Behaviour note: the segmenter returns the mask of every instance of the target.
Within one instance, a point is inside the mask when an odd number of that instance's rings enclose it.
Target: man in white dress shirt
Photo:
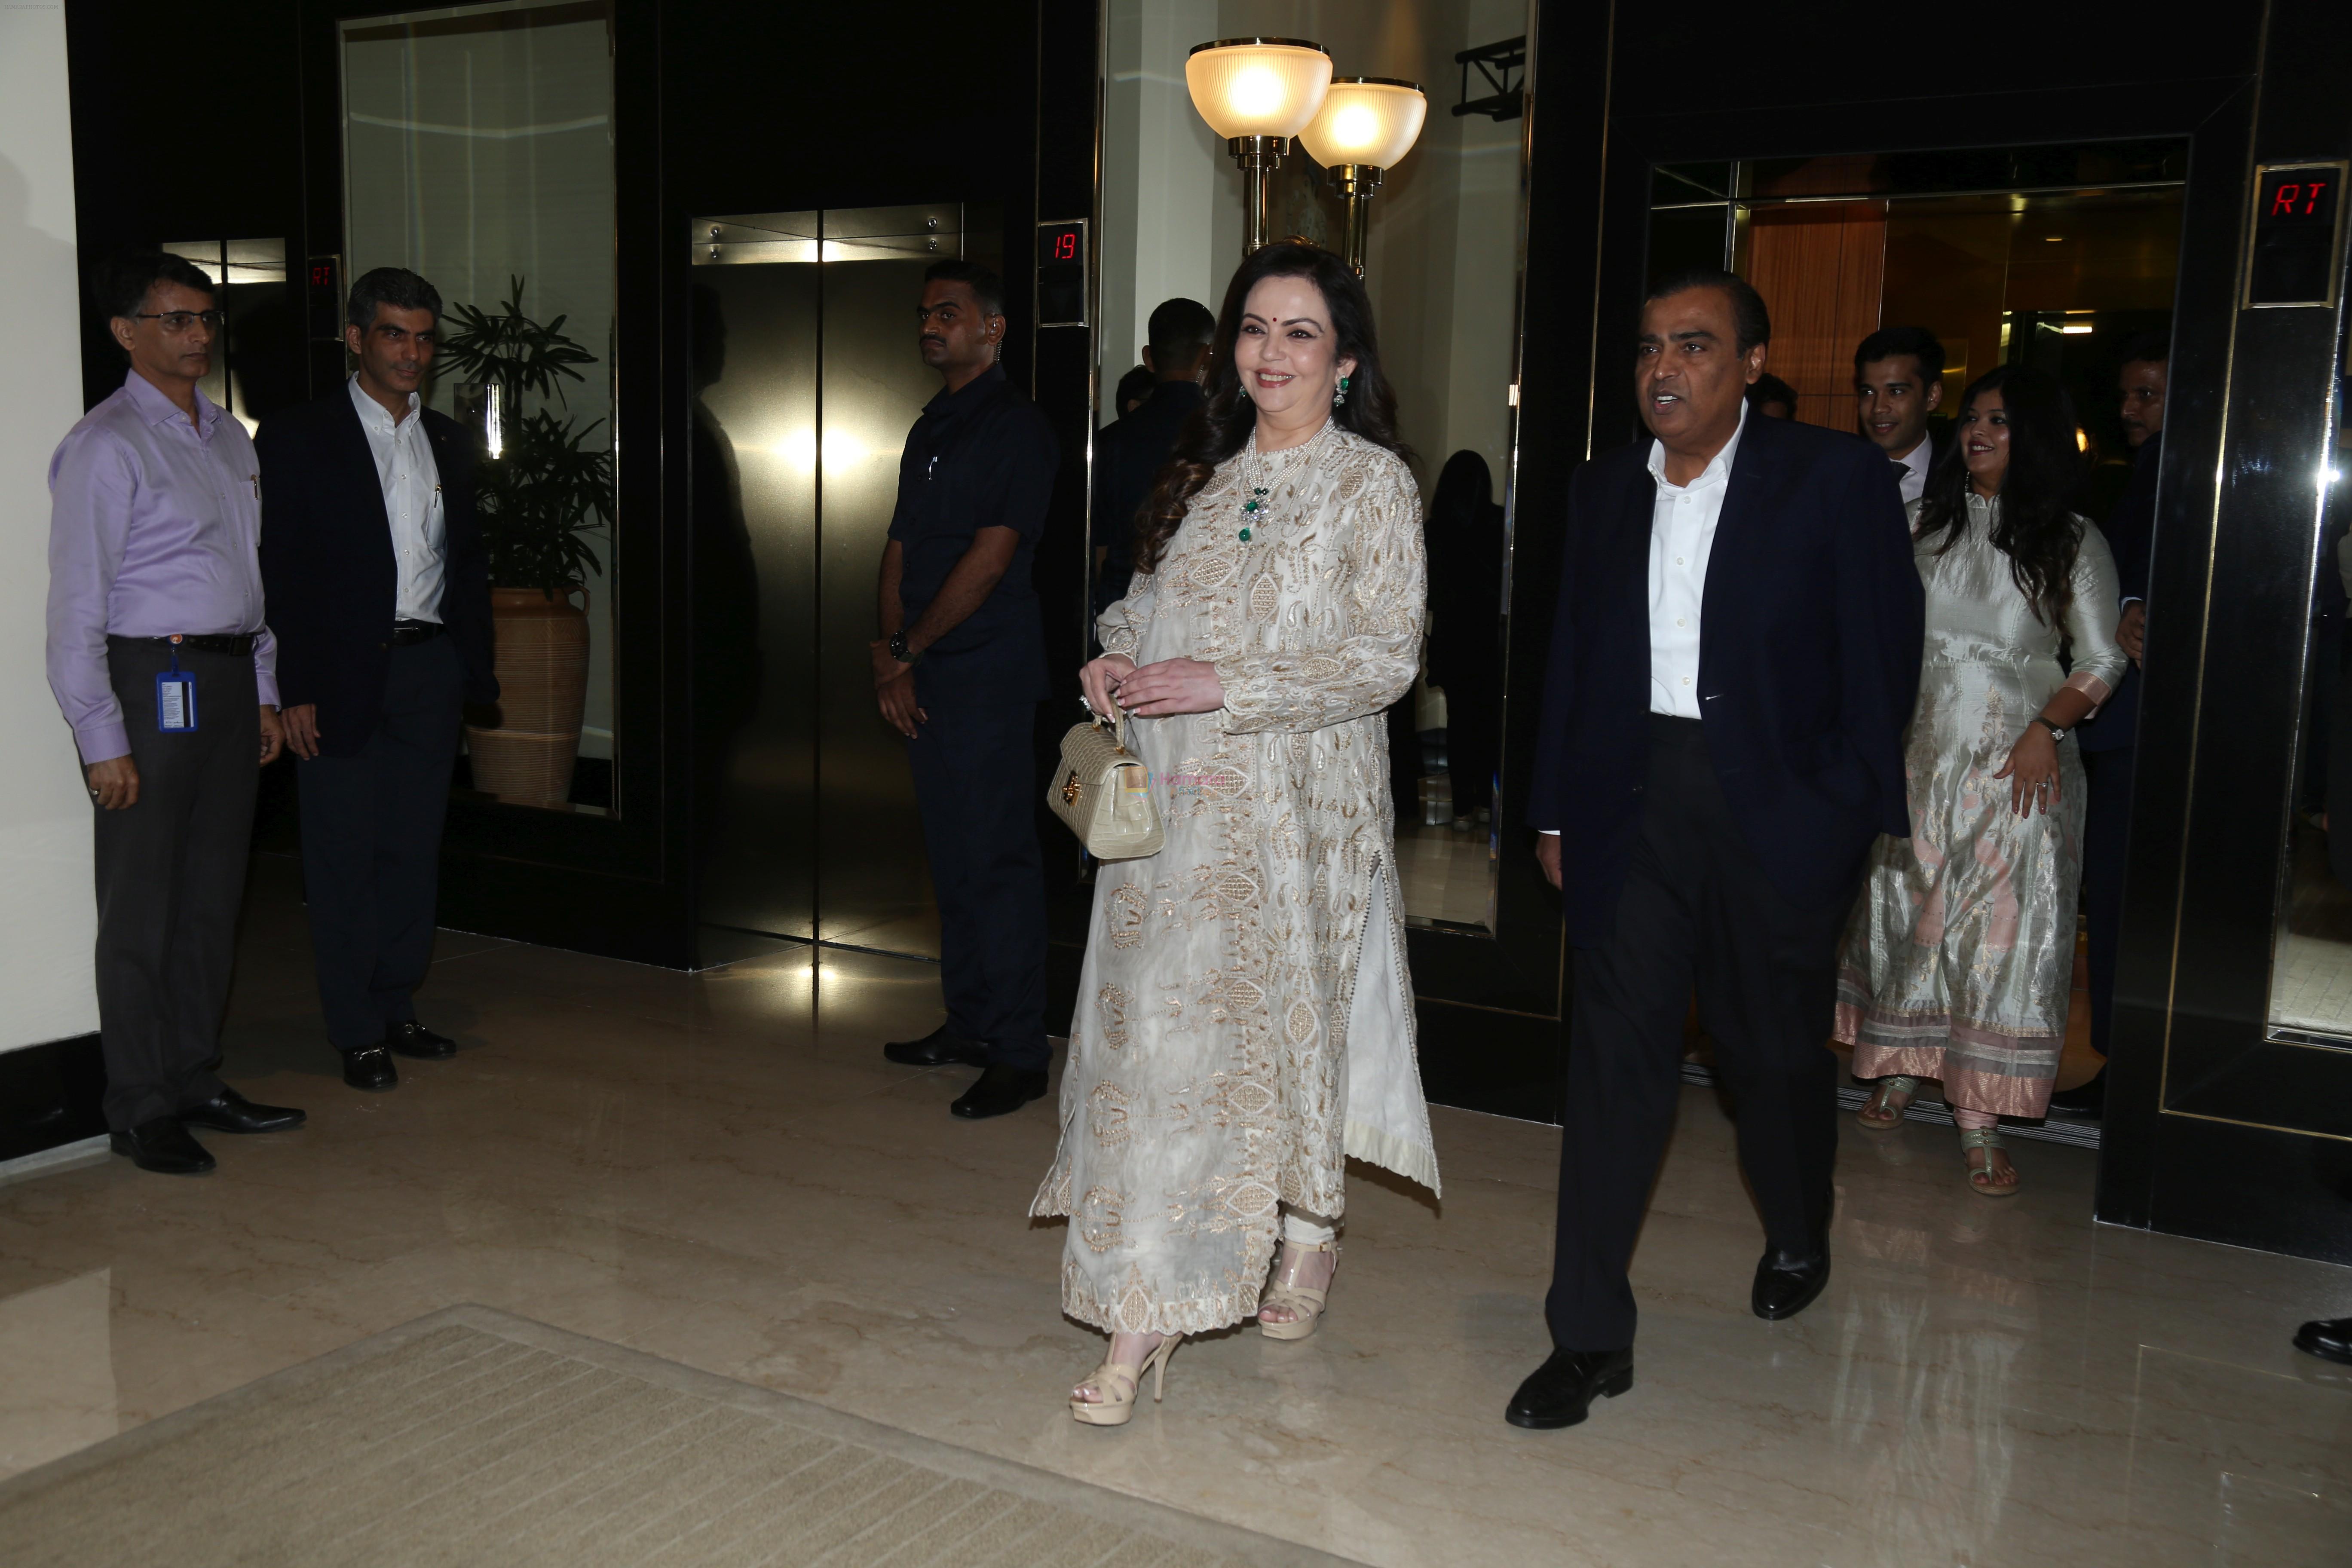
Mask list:
[[[1860,432],[1880,448],[1901,470],[1896,479],[1906,506],[1920,498],[1931,466],[1948,438],[1949,423],[1931,418],[1940,405],[1946,354],[1941,342],[1925,327],[1910,326],[1883,329],[1866,337],[1854,353],[1854,378]]]
[[[486,560],[473,505],[472,441],[451,418],[422,406],[421,388],[436,351],[441,300],[429,282],[402,268],[379,268],[362,277],[352,290],[345,337],[357,373],[321,400],[268,419],[258,437],[263,504],[261,557],[269,622],[278,636],[288,747],[298,755],[305,887],[326,1030],[352,1088],[387,1090],[398,1082],[393,1054],[434,1060],[455,1053],[455,1042],[419,1023],[411,997],[431,958],[439,846],[464,701],[495,701]]]
[[[1562,575],[1526,814],[1544,874],[1560,889],[1573,974],[1555,1265],[1545,1310],[1554,1352],[1521,1386],[1505,1412],[1512,1425],[1548,1429],[1582,1422],[1592,1400],[1630,1391],[1637,1305],[1627,1270],[1680,1098],[1683,1027],[1694,993],[1736,1111],[1739,1156],[1768,1244],[1751,1282],[1751,1311],[1770,1321],[1800,1312],[1826,1288],[1837,1109],[1833,1026],[1835,947],[1876,835],[1908,830],[1902,744],[1920,672],[1923,595],[1894,480],[1881,454],[1849,435],[1749,411],[1743,395],[1763,372],[1771,330],[1764,301],[1739,278],[1706,269],[1655,283],[1641,317],[1632,381],[1649,444],[1603,452],[1578,471],[1561,521]]]

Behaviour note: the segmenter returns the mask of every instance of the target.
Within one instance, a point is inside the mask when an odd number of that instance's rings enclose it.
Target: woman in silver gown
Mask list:
[[[1968,1181],[1989,1197],[2013,1194],[2018,1179],[1996,1130],[1998,1115],[2043,1116],[2066,1034],[2075,942],[2085,778],[2072,730],[2107,697],[2127,664],[2115,636],[2120,605],[2114,558],[2097,530],[2065,508],[2078,458],[2074,422],[2063,390],[2047,375],[2007,365],[1979,378],[1965,393],[1953,444],[1914,508],[1915,558],[1927,590],[1927,637],[1919,700],[1906,742],[1912,837],[1879,839],[1841,954],[1837,1036],[1854,1047],[1854,1075],[1880,1080],[1858,1120],[1874,1131],[1897,1126],[1922,1078],[1938,1079],[1959,1127]]]
[[[1157,856],[1100,865],[1063,1089],[1061,1144],[1031,1212],[1070,1216],[1061,1282],[1064,1310],[1112,1337],[1108,1356],[1069,1396],[1074,1418],[1095,1426],[1127,1423],[1144,1372],[1159,1374],[1179,1338],[1255,1318],[1270,1338],[1307,1338],[1328,1301],[1348,1156],[1369,1160],[1434,1189],[1438,1177],[1417,1070],[1394,851],[1383,712],[1414,680],[1423,629],[1424,564],[1418,489],[1402,457],[1362,285],[1336,255],[1304,244],[1276,243],[1254,253],[1225,293],[1207,396],[1137,521],[1136,571],[1128,595],[1099,618],[1103,655],[1080,672],[1094,710],[1124,710],[1167,836]]]

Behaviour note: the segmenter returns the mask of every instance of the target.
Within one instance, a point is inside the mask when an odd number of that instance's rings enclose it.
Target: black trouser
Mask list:
[[[1825,1242],[1835,1146],[1837,1059],[1826,1045],[1834,1023],[1834,954],[1852,900],[1815,910],[1792,905],[1772,887],[1728,813],[1698,721],[1653,717],[1643,816],[1611,935],[1602,946],[1576,952],[1555,1268],[1545,1310],[1556,1346],[1602,1352],[1632,1343],[1637,1314],[1626,1271],[1676,1110],[1686,1014],[1695,985],[1702,1020],[1714,1043],[1716,1069],[1735,1103],[1739,1156],[1773,1247],[1808,1252]]]
[[[991,1063],[1042,1071],[1049,1058],[1044,1023],[1046,931],[1042,861],[1034,815],[1039,798],[1033,744],[1036,706],[1033,701],[981,704],[932,700],[924,705],[929,716],[908,747],[941,928],[941,984],[951,1032],[987,1044]]]
[[[221,1093],[219,1029],[226,1002],[257,786],[258,700],[251,657],[182,651],[178,668],[195,676],[198,729],[167,733],[157,729],[155,677],[172,665],[171,652],[152,643],[109,637],[107,658],[139,777],[138,803],[123,810],[95,810],[94,858],[98,919],[95,974],[107,1083],[103,1107],[110,1127],[120,1131],[200,1103]]]
[[[357,755],[307,758],[298,763],[304,881],[320,1000],[330,1041],[345,1053],[380,1045],[390,1025],[415,1018],[411,996],[429,966],[434,932],[439,849],[460,722],[464,674],[459,654],[448,636],[391,650],[377,725]]]

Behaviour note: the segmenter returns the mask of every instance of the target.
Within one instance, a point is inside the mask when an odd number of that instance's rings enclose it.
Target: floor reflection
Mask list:
[[[482,1303],[1378,1564],[2342,1564],[2352,1551],[2352,1381],[2287,1347],[2295,1321],[2352,1311],[2352,1271],[2092,1225],[2092,1154],[2021,1143],[2022,1195],[1996,1204],[1968,1191],[1949,1128],[1843,1137],[1830,1289],[1805,1315],[1767,1326],[1746,1310],[1759,1237],[1713,1093],[1690,1089],[1635,1265],[1643,1317],[1636,1388],[1570,1433],[1521,1433],[1498,1419],[1510,1388],[1540,1357],[1558,1134],[1547,1128],[1440,1110],[1443,1208],[1367,1174],[1353,1186],[1333,1310],[1315,1340],[1290,1346],[1236,1332],[1185,1347],[1158,1405],[1116,1434],[1076,1427],[1059,1396],[1099,1352],[1055,1306],[1061,1226],[1024,1217],[1056,1138],[1052,1100],[997,1122],[962,1124],[945,1113],[971,1073],[890,1068],[877,1047],[939,1022],[935,966],[866,954],[751,942],[727,966],[688,975],[446,932],[421,1011],[466,1047],[453,1062],[407,1064],[397,1093],[366,1098],[342,1089],[319,1032],[290,864],[260,863],[228,1036],[230,1078],[255,1096],[308,1106],[312,1125],[294,1135],[218,1141],[215,1176],[172,1182],[108,1161],[0,1186],[0,1471],[16,1471],[455,1301]]]

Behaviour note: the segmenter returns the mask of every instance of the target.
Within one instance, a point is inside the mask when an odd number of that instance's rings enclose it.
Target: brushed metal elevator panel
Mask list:
[[[688,228],[696,316],[695,499],[698,796],[696,832],[703,868],[699,919],[707,924],[936,959],[938,923],[903,741],[881,721],[872,691],[870,644],[877,632],[877,577],[895,503],[898,458],[909,428],[940,384],[917,355],[914,311],[929,262],[963,254],[963,208],[934,205],[696,218]]]
[[[819,659],[816,432],[820,308],[818,268],[810,266],[706,266],[694,268],[696,400],[692,445],[695,544],[697,828],[703,853],[701,921],[803,940],[815,937],[816,692],[810,675]]]
[[[939,955],[939,929],[904,741],[881,720],[873,692],[870,644],[877,630],[877,575],[895,504],[899,459],[908,430],[940,383],[918,357],[915,317],[929,258],[828,263],[824,267],[823,622],[820,741],[823,829],[817,850],[821,939],[887,952]]]

